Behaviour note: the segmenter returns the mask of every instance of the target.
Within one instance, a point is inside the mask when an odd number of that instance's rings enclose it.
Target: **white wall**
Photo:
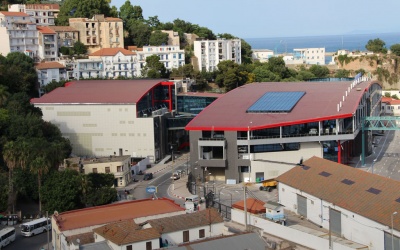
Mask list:
[[[296,205],[297,207],[297,193],[307,198],[307,219],[317,224],[323,226],[323,228],[329,229],[329,208],[332,208],[341,212],[341,218],[342,236],[347,239],[362,244],[367,245],[373,250],[384,249],[384,231],[390,232],[390,228],[374,221],[337,206],[313,196],[300,191],[282,183],[279,183],[278,191],[279,193],[279,203],[285,206],[286,209],[297,213]],[[399,236],[400,232],[394,231],[394,235]]]
[[[204,238],[219,236],[223,234],[224,227],[224,223],[220,223],[216,224],[212,224],[210,228],[210,226],[205,226],[189,229],[189,241],[191,242],[196,241],[200,239],[206,239]],[[162,234],[161,239],[162,237],[163,241],[168,240],[169,244],[176,245],[183,243],[183,231],[187,231],[185,230],[182,231],[172,232]],[[203,238],[199,238],[199,230],[202,230],[200,229],[204,229],[205,233],[205,237]]]
[[[151,156],[155,157],[155,151],[153,125],[153,118],[136,118],[136,109],[135,105],[39,105],[34,105],[41,108],[43,113],[43,119],[52,123],[59,127],[64,137],[69,138],[73,146],[73,153],[77,155],[106,156],[112,155],[121,148],[123,149],[123,155],[130,155],[134,157],[142,157]]]

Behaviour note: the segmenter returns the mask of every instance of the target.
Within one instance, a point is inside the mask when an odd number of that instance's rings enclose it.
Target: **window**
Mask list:
[[[93,173],[98,173],[97,168],[93,168],[92,172],[93,170]]]
[[[117,170],[118,172],[122,172],[123,170],[123,166],[117,166]]]
[[[133,250],[132,245],[128,245],[127,247],[126,245],[126,250]]]
[[[150,241],[148,242],[146,242],[146,250],[152,250],[152,242]]]
[[[189,242],[189,231],[187,230],[185,231],[183,231],[183,242]]]
[[[199,231],[199,238],[204,238],[205,236],[205,231],[206,230],[202,229],[200,230]]]
[[[110,173],[110,167],[105,167],[105,173]]]

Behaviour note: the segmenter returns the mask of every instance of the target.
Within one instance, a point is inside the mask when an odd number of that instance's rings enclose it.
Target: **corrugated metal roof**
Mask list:
[[[157,80],[84,80],[67,83],[68,87],[57,88],[51,92],[46,94],[39,98],[35,98],[31,100],[31,103],[36,104],[111,104],[135,104],[147,93],[154,87],[162,82],[167,81],[159,79]]]
[[[285,173],[279,176],[277,180],[282,183],[321,199],[334,204],[337,206],[345,209],[385,225],[390,225],[391,221],[391,214],[395,211],[400,211],[400,203],[396,201],[400,196],[400,182],[395,180],[391,179],[348,166],[317,157],[313,157],[308,160],[304,161],[302,165],[310,167],[306,170],[301,166],[297,166]],[[394,216],[394,225],[397,230],[400,230],[400,216]],[[332,174],[328,177],[320,176],[321,170],[322,171]],[[351,185],[342,182],[346,179],[355,182]],[[377,194],[369,192],[371,188],[381,191]]]
[[[248,84],[237,88],[227,93],[215,101],[207,107],[199,114],[186,126],[186,130],[209,130],[232,131],[243,131],[261,129],[289,125],[312,122],[323,120],[350,117],[356,111],[362,96],[371,85],[379,82],[373,81],[359,83],[350,92],[343,103],[342,108],[338,111],[338,105],[346,94],[351,82],[296,82],[256,83]],[[267,92],[287,92],[290,91],[302,91],[306,93],[289,113],[246,113],[247,109],[257,100]]]

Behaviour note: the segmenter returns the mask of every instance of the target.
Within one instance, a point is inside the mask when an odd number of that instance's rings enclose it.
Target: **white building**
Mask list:
[[[101,58],[95,58],[93,59],[78,59],[72,62],[73,66],[73,69],[72,78],[79,80],[84,79],[100,78],[104,77],[103,72],[104,68],[103,67],[103,62]]]
[[[22,12],[27,14],[34,18],[34,22],[38,25],[55,25],[55,20],[59,12],[60,8],[58,4],[11,4],[13,5],[8,5],[8,11],[13,12]]]
[[[39,96],[40,96],[44,93],[43,88],[45,86],[51,82],[53,81],[57,81],[58,82],[62,80],[66,80],[67,79],[65,66],[61,64],[58,62],[43,62],[35,65],[36,71],[38,76],[39,90]]]
[[[0,46],[0,53],[4,56],[11,52],[20,52],[24,53],[37,61],[39,56],[38,47],[38,32],[36,28],[36,25],[28,14],[20,12],[12,12],[0,11],[0,35],[1,39]]]
[[[400,239],[400,217],[397,213],[400,209],[400,195],[398,191],[400,187],[400,182],[365,171],[316,157],[313,157],[276,178],[279,182],[278,188],[279,196],[279,201],[285,208],[326,229],[330,229],[332,235],[359,243],[368,246],[370,250],[384,250],[399,249]],[[392,249],[392,241],[395,247]]]
[[[146,58],[153,55],[157,55],[160,59],[160,62],[164,64],[164,65],[167,70],[172,70],[173,68],[177,68],[185,64],[185,52],[178,47],[180,46],[170,45],[164,45],[162,46],[145,46],[140,50],[134,51],[137,55],[137,61],[136,70],[137,76],[141,76],[141,71],[146,64]]]
[[[268,59],[274,56],[274,52],[273,50],[263,49],[252,49],[252,56],[253,60],[256,60],[260,62],[268,62]]]
[[[31,103],[43,111],[43,119],[58,126],[63,136],[69,139],[73,146],[72,153],[78,156],[105,156],[114,155],[114,151],[118,155],[131,155],[131,157],[149,157],[154,161],[162,159],[167,153],[166,131],[164,129],[166,125],[166,118],[172,116],[174,97],[173,88],[175,83],[161,80],[79,80],[81,81],[70,82],[63,88],[58,88],[40,98],[32,99]]]
[[[58,58],[57,33],[48,27],[44,26],[37,26],[38,34],[38,56],[41,61],[56,61]]]
[[[198,60],[198,70],[213,71],[217,69],[217,66],[221,61],[230,60],[238,64],[241,64],[241,39],[229,39],[231,40],[223,39],[218,39],[216,40],[198,40],[194,42],[194,54]]]
[[[310,64],[325,65],[325,48],[302,48],[300,49],[294,49],[293,57],[287,58],[284,59],[286,64]]]

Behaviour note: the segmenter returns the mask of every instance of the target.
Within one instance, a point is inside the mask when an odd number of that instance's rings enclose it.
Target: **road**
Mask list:
[[[16,240],[12,243],[1,249],[8,250],[38,250],[42,249],[43,246],[47,244],[47,232],[37,235],[30,237],[25,237],[21,235],[20,230],[19,224],[14,226],[16,229]],[[49,235],[50,247],[51,245],[51,233],[50,231]]]

